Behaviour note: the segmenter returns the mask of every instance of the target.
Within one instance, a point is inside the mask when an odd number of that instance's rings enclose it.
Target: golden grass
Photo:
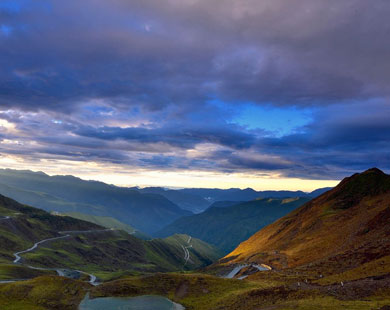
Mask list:
[[[351,281],[365,278],[370,277],[385,275],[390,273],[390,256],[386,256],[375,260],[374,260],[347,271],[335,274],[316,281],[316,283],[323,285],[335,283],[342,281]]]
[[[232,310],[275,309],[330,310],[340,309],[357,310],[376,309],[382,306],[390,304],[390,295],[386,292],[378,293],[360,300],[342,300],[343,298],[328,295],[327,291],[319,287],[297,288],[292,285],[296,279],[294,275],[285,275],[281,273],[267,273],[270,275],[265,277],[266,273],[262,273],[264,278],[251,276],[251,280],[242,281],[231,279],[223,279],[201,274],[157,274],[141,277],[133,277],[107,283],[92,289],[91,298],[113,296],[128,297],[147,294],[161,295],[185,306],[187,310]]]
[[[105,283],[97,287],[93,287],[85,283],[56,276],[46,276],[27,281],[0,285],[0,310],[76,310],[85,293],[89,290],[91,298],[104,297],[129,297],[143,295],[161,295],[185,306],[187,310],[263,310],[267,309],[332,310],[344,309],[353,310],[359,310],[378,309],[385,305],[390,305],[390,289],[380,289],[372,293],[372,296],[365,296],[363,300],[344,300],[343,295],[333,296],[329,295],[323,287],[294,288],[295,275],[276,272],[258,273],[263,276],[251,276],[249,280],[224,279],[202,274],[177,273],[163,274],[155,274],[147,276],[135,276]]]
[[[54,271],[45,271],[35,270],[22,266],[18,265],[4,264],[0,264],[0,280],[21,279],[28,279],[43,275],[50,275],[50,274],[54,275],[57,273]]]

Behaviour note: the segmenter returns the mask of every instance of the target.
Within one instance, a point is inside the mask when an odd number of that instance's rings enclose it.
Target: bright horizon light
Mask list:
[[[308,180],[296,178],[289,178],[283,177],[277,174],[263,175],[258,175],[250,173],[222,173],[202,171],[152,171],[144,169],[135,169],[130,167],[126,168],[122,166],[108,165],[105,166],[97,163],[90,162],[60,161],[53,162],[45,160],[39,163],[23,163],[23,161],[14,157],[0,157],[0,169],[30,170],[36,172],[43,172],[51,176],[58,175],[71,175],[86,180],[100,181],[105,183],[123,187],[138,187],[142,188],[146,187],[183,188],[218,188],[223,189],[234,188],[238,188],[242,189],[249,188],[260,191],[269,190],[285,190],[310,192],[316,189],[326,187],[333,187],[338,184],[339,180]]]

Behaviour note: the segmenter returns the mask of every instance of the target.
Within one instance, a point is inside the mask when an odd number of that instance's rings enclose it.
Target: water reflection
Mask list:
[[[161,296],[141,296],[129,298],[123,298],[109,297],[103,298],[89,299],[89,296],[87,295],[79,306],[79,310],[182,310],[186,309],[182,306],[173,302],[166,298]]]

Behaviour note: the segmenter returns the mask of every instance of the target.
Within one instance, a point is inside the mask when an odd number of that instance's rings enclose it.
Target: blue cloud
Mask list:
[[[16,13],[20,12],[21,9],[23,4],[23,1],[17,1],[13,0],[11,1],[3,0],[0,4],[0,11],[4,11],[13,14],[11,13]]]
[[[376,165],[388,166],[389,136],[390,65],[388,59],[390,44],[388,39],[390,4],[383,0],[374,6],[363,0],[316,2],[309,0],[270,0],[254,2],[249,0],[201,1],[192,2],[180,1],[161,2],[149,0],[123,1],[85,0],[77,3],[70,1],[0,1],[0,117],[14,125],[17,130],[2,127],[1,138],[24,142],[17,146],[4,146],[1,152],[26,156],[105,161],[148,167],[164,166],[168,169],[185,169],[192,168],[229,171],[279,171],[284,175],[308,178],[333,178]],[[302,6],[309,8],[309,13],[293,9]]]
[[[1,34],[7,37],[11,35],[12,33],[13,28],[10,26],[4,25],[0,25],[0,34]]]

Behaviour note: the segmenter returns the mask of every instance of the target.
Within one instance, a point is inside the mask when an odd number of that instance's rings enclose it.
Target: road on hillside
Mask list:
[[[188,249],[193,247],[192,246],[191,242],[192,238],[190,235],[187,241],[188,246],[185,246],[181,245],[182,248],[184,252],[184,256],[185,264],[184,264],[185,266],[190,259],[190,253]]]
[[[264,264],[260,265],[251,263],[249,264],[245,264],[236,266],[233,270],[232,270],[226,275],[222,277],[225,278],[233,278],[244,268],[249,267],[253,267],[257,269],[257,273],[259,271],[268,271],[273,269],[269,266]],[[245,275],[240,277],[237,279],[241,280],[245,279],[248,275]]]
[[[73,234],[84,234],[101,232],[112,231],[116,229],[110,228],[111,229],[97,230],[75,231],[62,231],[58,233],[64,235],[62,236],[44,239],[37,242],[30,248],[22,251],[17,252],[13,254],[15,258],[13,262],[15,264],[20,264],[22,257],[19,255],[33,251],[38,248],[38,246],[44,243],[57,240],[69,238]],[[37,270],[41,270],[56,271],[59,276],[65,276],[65,271],[62,269],[35,267],[28,265],[23,265],[30,269]],[[75,272],[89,276],[89,283],[93,285],[98,285],[97,279],[95,275],[91,274],[78,270],[72,270]],[[26,279],[19,279],[17,280],[12,280],[0,281],[0,283],[7,283],[25,280]],[[11,217],[1,218],[0,220],[8,219]]]

